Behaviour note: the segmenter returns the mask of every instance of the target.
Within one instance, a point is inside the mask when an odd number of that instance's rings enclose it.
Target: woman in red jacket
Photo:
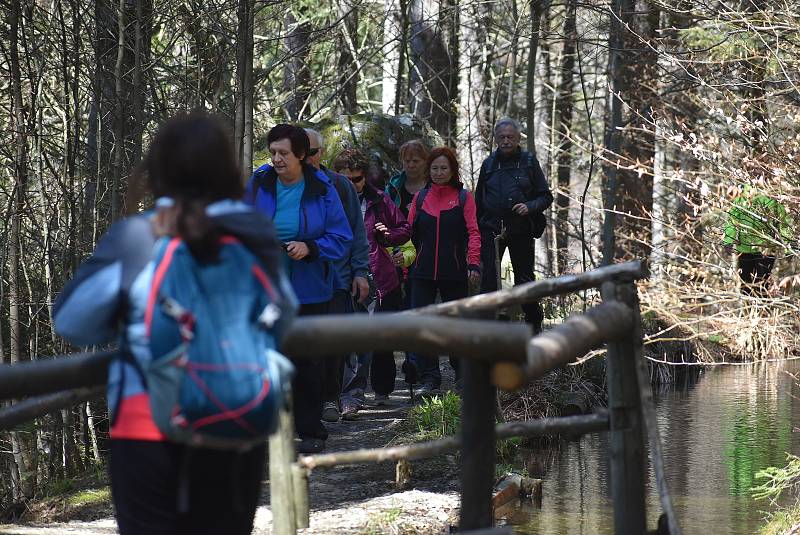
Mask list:
[[[480,280],[480,236],[476,216],[476,206],[473,195],[465,189],[460,180],[458,161],[453,150],[446,147],[439,147],[432,150],[427,161],[429,184],[416,194],[410,206],[408,219],[412,226],[412,239],[417,251],[417,258],[410,273],[413,282],[411,286],[411,307],[416,308],[434,303],[438,291],[443,302],[462,298],[468,295],[469,282],[476,283]],[[420,386],[416,392],[421,395],[439,388],[441,384],[441,374],[437,358],[409,353],[408,360],[415,366]],[[458,376],[457,361],[451,357],[450,361]]]

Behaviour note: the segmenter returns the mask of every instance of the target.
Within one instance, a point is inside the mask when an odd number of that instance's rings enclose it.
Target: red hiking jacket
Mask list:
[[[408,219],[412,226],[412,239],[417,251],[417,258],[410,275],[411,278],[434,280],[466,280],[468,269],[480,270],[480,234],[477,223],[475,199],[469,191],[464,190],[465,199],[462,207],[459,199],[463,186],[457,186],[432,184],[416,194],[409,208],[409,215]],[[426,191],[421,209],[417,209],[418,196]]]

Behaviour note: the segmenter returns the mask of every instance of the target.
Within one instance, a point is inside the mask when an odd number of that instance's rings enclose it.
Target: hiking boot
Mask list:
[[[385,406],[389,405],[389,396],[387,395],[377,394],[377,392],[374,396],[374,405],[379,406]]]
[[[333,423],[339,421],[340,417],[340,413],[336,402],[325,402],[323,407],[322,416],[322,420]]]
[[[342,405],[342,419],[350,421],[357,419],[357,414],[360,407],[357,404],[353,403],[344,402]]]
[[[313,454],[322,452],[325,448],[325,441],[321,439],[310,438],[306,438],[300,440],[297,446],[297,452],[304,454]]]

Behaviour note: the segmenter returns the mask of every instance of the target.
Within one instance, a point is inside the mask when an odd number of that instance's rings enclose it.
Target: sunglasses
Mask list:
[[[358,183],[365,179],[365,175],[361,174],[363,175],[355,176],[353,176],[349,177],[350,181],[354,183]]]
[[[314,156],[319,153],[320,149],[319,147],[313,147],[308,150],[308,156]]]

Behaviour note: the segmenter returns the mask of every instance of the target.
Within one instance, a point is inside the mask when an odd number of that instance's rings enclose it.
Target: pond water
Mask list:
[[[800,391],[791,374],[800,373],[800,360],[779,363],[719,367],[703,370],[696,379],[656,392],[657,412],[668,482],[677,514],[684,534],[752,534],[763,524],[763,512],[769,504],[751,499],[750,488],[756,484],[755,473],[768,466],[784,466],[786,459],[785,452],[800,453],[800,434],[792,431],[800,425]],[[515,526],[515,532],[530,534],[596,534],[614,532],[608,486],[607,434],[597,434],[564,444],[556,451],[524,451],[520,458],[533,477],[543,478],[543,498],[540,504],[524,503],[508,513],[507,521]],[[649,529],[654,529],[661,510],[650,466],[647,504]]]

